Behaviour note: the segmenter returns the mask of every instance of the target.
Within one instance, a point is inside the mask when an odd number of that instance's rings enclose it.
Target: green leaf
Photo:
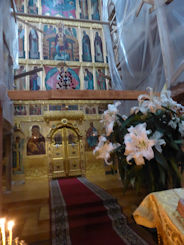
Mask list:
[[[170,137],[170,141],[166,143],[169,145],[174,149],[177,151],[181,150],[180,149],[173,139],[174,138]]]
[[[124,128],[132,126],[135,121],[137,125],[140,121],[141,122],[141,120],[140,120],[142,115],[143,114],[138,113],[137,114],[133,114],[128,117],[122,124],[123,129]]]
[[[182,144],[183,142],[182,138],[181,140],[174,140],[175,144]]]
[[[141,186],[142,186],[144,182],[143,167],[144,166],[131,165],[131,169],[127,171],[126,179],[125,184],[125,190],[127,189],[130,183],[132,178],[135,178],[135,188],[137,193],[139,191]]]
[[[148,182],[148,184],[150,180],[150,188],[152,192],[155,191],[156,187],[154,186],[156,185],[155,180],[156,182],[154,175],[154,168],[153,168],[151,163],[149,163],[147,164],[149,173],[148,179],[149,177]]]
[[[179,179],[181,179],[181,175],[178,168],[177,164],[174,160],[174,159],[171,158],[169,161],[170,161],[172,167],[176,174]]]
[[[116,115],[120,123],[123,123],[125,121],[122,117],[122,116],[118,114]]]
[[[167,111],[171,112],[171,113],[176,115],[176,112],[169,108],[162,105],[163,108]]]
[[[154,150],[155,160],[166,170],[168,171],[169,169],[168,163],[167,162],[162,154],[163,153],[158,152],[155,148]]]
[[[162,186],[165,186],[166,182],[166,173],[160,164],[159,166],[158,164],[159,174],[159,181],[160,181]]]

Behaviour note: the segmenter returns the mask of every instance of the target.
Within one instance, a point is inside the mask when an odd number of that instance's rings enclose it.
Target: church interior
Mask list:
[[[103,124],[105,115],[112,117],[117,108],[108,106],[120,100],[119,113],[129,116],[130,109],[137,105],[137,97],[144,104],[140,96],[147,93],[149,86],[157,96],[165,90],[170,91],[172,101],[180,110],[180,121],[174,129],[180,132],[174,142],[181,145],[184,138],[184,96],[184,66],[183,61],[184,55],[183,38],[184,24],[183,17],[184,9],[181,0],[23,0],[1,0],[0,53],[0,180],[0,245],[39,245],[128,244],[165,244],[169,245],[184,244],[184,216],[179,217],[179,211],[174,210],[172,214],[164,191],[172,190],[173,200],[171,207],[176,209],[180,200],[184,212],[184,179],[182,172],[180,182],[163,188],[165,199],[156,194],[151,196],[144,188],[137,192],[132,181],[125,193],[118,157],[113,158],[111,164],[106,160],[110,156],[108,151],[101,157],[95,153],[101,147],[99,140],[107,131]],[[78,238],[79,227],[74,227],[69,239],[71,222],[60,233],[61,224],[66,222],[67,214],[60,214],[56,186],[65,186],[65,182],[77,179],[76,188],[82,183],[99,196],[102,190],[110,194],[120,207],[125,224],[119,234],[115,227],[116,235],[121,237],[122,241],[116,240],[105,240],[97,235],[98,226],[90,224],[97,239],[90,243],[90,236],[84,241]],[[157,217],[142,211],[145,217],[141,216],[141,210],[145,207],[149,210],[158,197],[164,202],[158,204],[164,217],[162,221]],[[14,226],[5,233],[3,219],[14,221]],[[71,186],[66,187],[66,199],[72,196],[75,183],[70,193]],[[179,152],[177,159],[182,158],[183,151],[177,144],[174,149]],[[183,159],[178,161],[177,169],[183,171]],[[75,226],[80,215],[73,218]],[[155,103],[151,94],[146,98]],[[168,141],[159,141],[162,147]],[[107,139],[114,141],[109,132]],[[168,217],[164,216],[166,208],[169,213]],[[150,218],[155,219],[151,224]],[[158,174],[158,179],[163,176]],[[108,233],[108,228],[103,232]],[[175,167],[176,173],[180,174]]]

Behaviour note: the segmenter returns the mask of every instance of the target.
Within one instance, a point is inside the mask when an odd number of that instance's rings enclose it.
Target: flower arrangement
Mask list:
[[[149,93],[138,97],[138,106],[132,108],[129,117],[119,115],[118,112],[119,101],[112,105],[108,105],[108,110],[106,110],[102,116],[102,122],[105,128],[106,134],[99,137],[99,142],[94,151],[94,153],[99,152],[97,158],[103,158],[107,164],[112,164],[112,156],[117,155],[119,171],[125,191],[130,185],[138,190],[142,187],[146,187],[150,191],[157,191],[181,186],[181,173],[183,169],[184,154],[182,149],[184,133],[184,107],[173,100],[171,97],[170,91],[163,91],[158,97],[154,94],[151,88],[147,88]]]

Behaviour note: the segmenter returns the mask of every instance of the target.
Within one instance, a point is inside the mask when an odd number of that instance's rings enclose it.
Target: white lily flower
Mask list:
[[[106,130],[106,135],[108,136],[112,133],[115,120],[116,120],[116,114],[118,113],[118,109],[116,108],[121,104],[119,101],[114,104],[109,104],[108,106],[108,110],[106,110],[102,116],[102,118],[101,122],[103,122]]]
[[[154,113],[156,110],[161,108],[161,105],[159,100],[157,96],[154,95],[153,90],[152,88],[148,87],[147,89],[149,92],[149,94],[145,94],[141,95],[138,96],[138,101],[139,105],[138,107],[134,107],[132,108],[130,113],[133,114],[131,113],[136,113],[140,111],[144,114],[145,114],[150,111]]]
[[[161,108],[161,104],[157,96],[154,95],[153,90],[153,89],[149,87],[148,86],[147,91],[149,91],[149,95],[140,95],[138,98],[140,109],[140,111],[144,114],[148,112],[149,111],[153,112],[153,114],[156,110]]]
[[[162,91],[160,95],[160,97],[154,95],[152,88],[148,87],[147,89],[149,92],[149,94],[147,94],[139,95],[138,98],[139,106],[131,108],[130,114],[137,113],[140,111],[144,114],[145,114],[150,111],[151,112],[153,113],[157,111],[155,110],[162,109],[163,111],[163,107],[166,107],[176,112],[176,113],[180,112],[184,112],[184,106],[183,106],[180,104],[179,104],[171,98],[171,91],[165,90]]]
[[[93,151],[93,155],[94,154],[104,145],[105,144],[103,143],[107,141],[106,137],[102,136],[101,137],[100,135],[98,144]]]
[[[171,91],[165,90],[164,90],[161,92],[160,99],[162,106],[167,107],[172,110],[176,112],[180,111],[184,111],[184,107],[180,104],[179,104],[171,98]]]
[[[166,143],[164,139],[162,139],[160,138],[164,135],[160,132],[158,131],[155,131],[155,132],[151,138],[151,139],[155,141],[155,145],[154,145],[157,151],[161,153],[162,151],[161,145],[165,145]]]
[[[168,124],[170,126],[174,129],[176,129],[177,125],[177,122],[175,120],[171,120]]]
[[[98,146],[94,149],[93,153],[99,152],[99,156],[98,154],[97,159],[100,159],[101,158],[105,160],[106,164],[111,165],[112,163],[113,162],[108,162],[108,160],[110,157],[110,153],[120,145],[118,144],[112,144],[111,142],[109,143],[105,137],[101,136],[100,138],[99,136],[99,142]]]
[[[140,110],[141,109],[137,106],[135,106],[131,108],[130,113],[131,114],[135,114],[133,113],[137,114]]]
[[[179,118],[175,116],[174,115],[168,124],[170,126],[174,129],[176,129],[177,126],[180,121],[180,118]]]
[[[180,132],[182,137],[184,137],[184,122],[183,119],[181,123],[179,123],[179,132]]]
[[[157,112],[155,111],[161,108],[161,106],[159,102],[159,100],[155,99],[158,97],[156,97],[154,98],[150,101],[148,101],[148,100],[141,103],[140,106],[140,111],[144,114],[145,114],[149,111],[153,113]]]
[[[126,120],[128,117],[126,115],[122,115],[123,120]]]
[[[127,157],[127,162],[129,162],[132,158],[134,159],[136,164],[138,165],[142,165],[145,164],[144,160],[143,156],[144,157],[148,160],[152,160],[150,159],[154,158],[154,153],[152,147],[153,146],[155,145],[155,141],[147,138],[149,137],[147,136],[150,132],[150,130],[146,130],[146,123],[141,123],[143,124],[139,124],[136,126],[135,127],[131,126],[128,130],[129,133],[125,135],[124,139],[126,147],[125,150],[125,154]]]
[[[118,112],[118,111],[117,107],[122,103],[120,101],[116,101],[118,102],[115,102],[115,104],[108,104],[108,111],[114,113],[112,112],[116,113]]]

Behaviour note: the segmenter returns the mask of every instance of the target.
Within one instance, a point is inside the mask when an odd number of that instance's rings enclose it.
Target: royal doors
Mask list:
[[[85,172],[84,171],[83,150],[82,137],[80,136],[75,128],[74,128],[66,126],[58,128],[51,134],[49,150],[50,150],[50,173],[52,178],[64,177],[71,176],[76,176],[81,175]]]

